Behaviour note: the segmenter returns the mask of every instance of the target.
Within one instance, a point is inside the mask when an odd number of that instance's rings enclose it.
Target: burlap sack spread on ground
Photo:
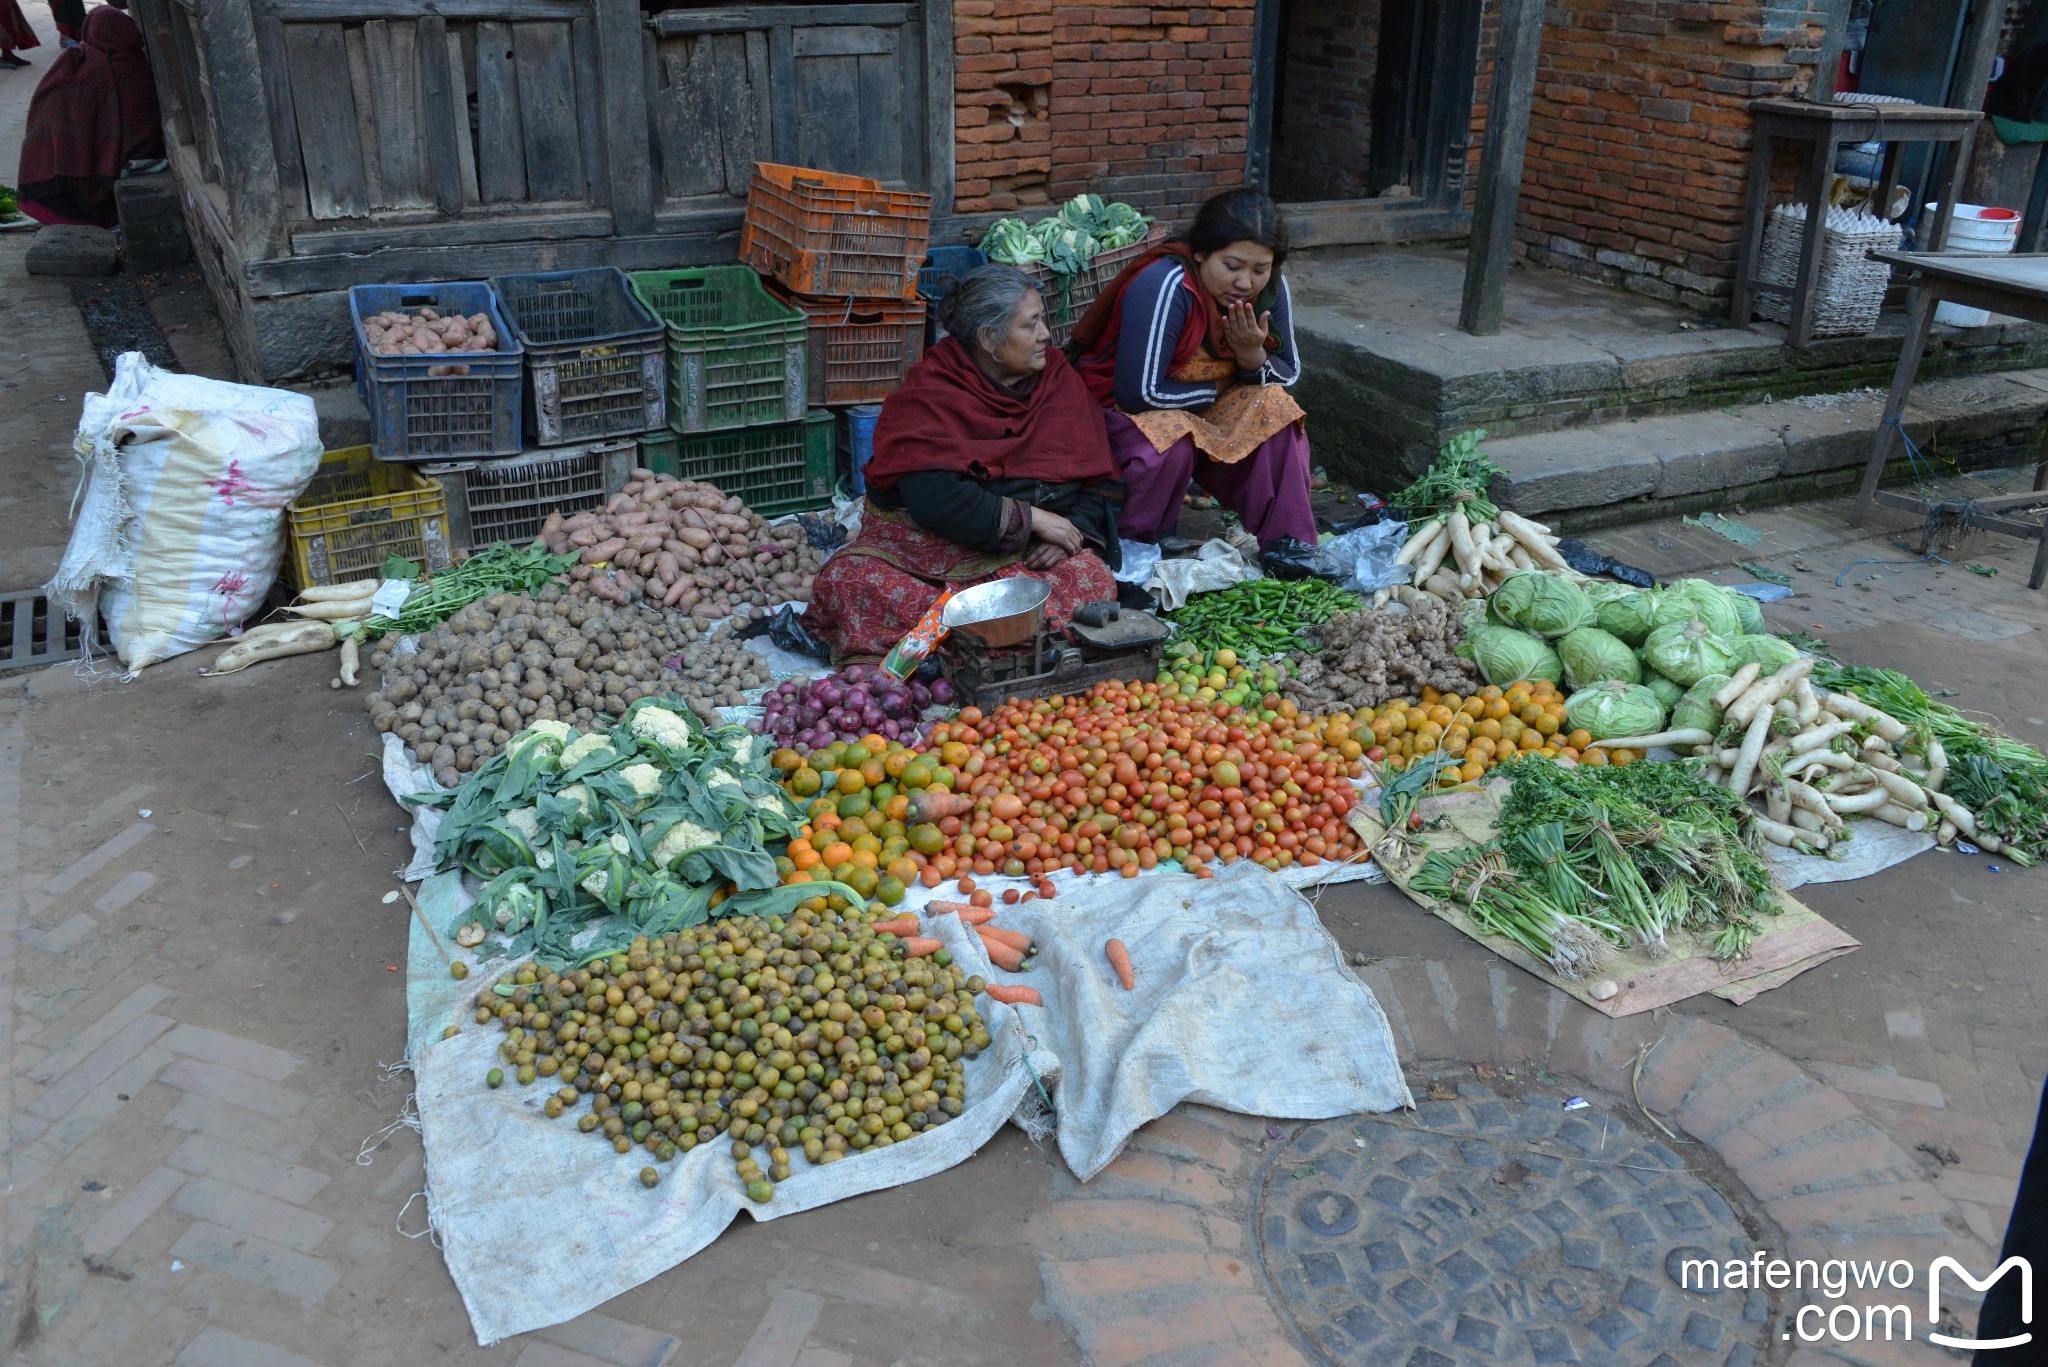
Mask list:
[[[1643,948],[1615,949],[1600,970],[1576,980],[1563,978],[1545,962],[1506,939],[1483,930],[1460,905],[1442,902],[1413,890],[1409,879],[1424,857],[1422,848],[1450,850],[1491,840],[1508,779],[1499,779],[1478,787],[1426,798],[1421,811],[1426,825],[1406,841],[1389,845],[1374,802],[1354,808],[1348,819],[1378,854],[1376,862],[1404,895],[1489,949],[1591,1007],[1615,1018],[1636,1014],[1707,991],[1739,1005],[1821,963],[1859,947],[1859,942],[1788,894],[1781,898],[1781,913],[1766,922],[1747,959],[1728,963],[1712,959],[1710,939],[1682,931],[1670,933],[1665,951],[1656,955]],[[1619,990],[1605,1000],[1595,1000],[1592,988],[1611,980]]]
[[[570,1319],[677,1264],[709,1244],[742,1209],[768,1220],[931,1175],[967,1159],[1011,1118],[1038,1134],[1047,1122],[1039,1084],[1052,1095],[1062,1156],[1084,1181],[1109,1164],[1134,1130],[1186,1099],[1256,1115],[1310,1120],[1411,1105],[1385,1016],[1369,990],[1350,976],[1311,905],[1279,879],[1246,862],[1205,881],[1183,875],[1063,880],[1057,899],[1002,907],[1001,922],[1038,940],[1037,967],[1027,974],[998,973],[957,915],[925,915],[924,923],[972,974],[1037,987],[1048,1005],[1017,1008],[982,999],[994,1046],[967,1066],[968,1105],[958,1119],[901,1144],[816,1169],[800,1161],[766,1208],[747,1203],[726,1144],[712,1143],[662,1166],[659,1188],[644,1190],[635,1176],[651,1159],[643,1149],[624,1155],[540,1110],[553,1087],[484,1086],[503,1034],[472,1022],[474,994],[512,963],[479,959],[454,943],[474,896],[459,873],[436,874],[422,885],[408,956],[408,1036],[425,1158],[430,1217],[481,1344]],[[1125,993],[1103,953],[1112,935],[1130,947],[1138,986]],[[394,792],[417,791],[425,776],[387,749],[386,774]],[[938,894],[919,887],[905,906],[921,910]],[[452,957],[471,964],[466,981],[450,977]]]

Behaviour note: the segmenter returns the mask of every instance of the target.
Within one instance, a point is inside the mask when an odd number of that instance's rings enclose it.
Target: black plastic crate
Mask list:
[[[631,290],[623,271],[601,268],[494,277],[490,282],[506,319],[525,350],[527,381],[524,406],[528,431],[544,447],[636,434],[662,426],[667,420],[663,325]]]

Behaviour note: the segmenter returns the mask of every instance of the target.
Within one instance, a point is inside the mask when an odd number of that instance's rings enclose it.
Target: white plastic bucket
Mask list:
[[[1946,251],[1993,255],[2014,253],[2022,220],[2020,211],[2001,207],[1959,203],[1955,205],[1944,247]],[[1934,321],[1956,327],[1985,326],[1993,316],[1986,310],[1944,301],[1936,309]],[[1931,222],[1941,208],[1937,202],[1926,205],[1926,222]]]

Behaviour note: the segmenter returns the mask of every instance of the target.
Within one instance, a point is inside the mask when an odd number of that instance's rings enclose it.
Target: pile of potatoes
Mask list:
[[[646,605],[600,602],[551,584],[536,595],[498,594],[471,604],[419,639],[416,652],[403,651],[394,639],[371,654],[370,664],[382,672],[383,686],[365,699],[376,731],[397,734],[444,787],[453,787],[537,719],[558,719],[583,728],[609,726],[642,696],[681,696],[707,725],[719,722],[715,708],[745,704],[744,694],[773,681],[765,660],[727,633],[708,640],[700,624]]]
[[[363,326],[367,342],[374,353],[382,355],[430,355],[448,353],[478,353],[495,351],[499,340],[489,316],[481,312],[472,315],[444,314],[428,306],[415,314],[391,309],[364,320]]]
[[[764,608],[786,601],[807,601],[823,556],[793,521],[773,526],[713,485],[636,468],[626,488],[599,509],[566,517],[551,515],[541,529],[541,539],[551,554],[579,553],[581,561],[570,573],[576,589],[613,603],[645,602],[704,617],[724,617],[748,606]]]

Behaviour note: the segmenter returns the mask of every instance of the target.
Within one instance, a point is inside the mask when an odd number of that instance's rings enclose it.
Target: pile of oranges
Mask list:
[[[907,885],[995,875],[1041,879],[1059,869],[1135,876],[1168,860],[1203,878],[1218,865],[1248,858],[1271,870],[1362,857],[1363,846],[1345,822],[1371,734],[1347,718],[1301,718],[1291,702],[1268,696],[1259,711],[1190,697],[1156,683],[1108,681],[1079,695],[1007,702],[986,715],[972,706],[934,728],[917,752],[874,735],[806,756],[786,749],[774,756],[787,788],[806,808],[810,831],[791,843],[782,867],[786,882],[833,878],[888,906],[899,902]]]
[[[1499,763],[1532,755],[1548,759],[1560,757],[1595,766],[1628,764],[1640,757],[1628,748],[1589,750],[1592,739],[1585,731],[1569,729],[1563,694],[1549,681],[1530,681],[1503,687],[1489,685],[1467,698],[1425,687],[1419,700],[1397,700],[1344,717],[1355,729],[1353,734],[1368,744],[1366,755],[1394,770],[1438,751],[1460,762],[1442,769],[1438,782],[1445,786],[1478,779]]]

